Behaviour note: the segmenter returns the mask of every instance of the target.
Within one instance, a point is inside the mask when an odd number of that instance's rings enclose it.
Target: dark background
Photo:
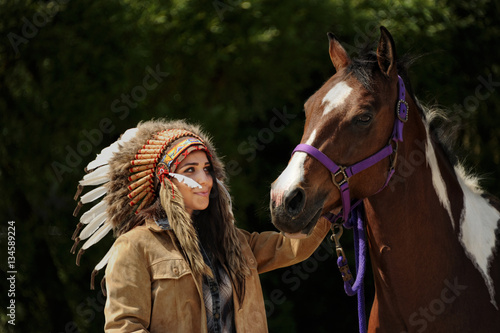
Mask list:
[[[461,161],[470,169],[483,177],[482,185],[496,196],[500,195],[500,178],[496,173],[500,160],[499,138],[500,32],[498,1],[333,1],[254,1],[228,0],[206,1],[0,1],[0,112],[1,116],[0,175],[2,194],[0,202],[0,249],[1,289],[0,332],[102,332],[104,299],[98,290],[89,290],[90,273],[111,243],[111,236],[86,252],[79,268],[69,251],[72,245],[71,236],[78,219],[72,216],[77,181],[84,175],[83,169],[99,152],[140,121],[158,117],[181,118],[200,123],[211,134],[228,167],[237,220],[240,227],[250,231],[276,230],[270,222],[268,206],[270,184],[286,165],[291,151],[300,140],[304,121],[303,102],[335,72],[329,58],[327,32],[334,32],[353,58],[367,41],[378,41],[380,24],[386,26],[395,38],[398,54],[423,55],[410,71],[413,88],[422,103],[442,107],[453,125],[444,132],[449,134]],[[262,275],[270,332],[357,332],[356,299],[345,295],[333,256],[328,254],[329,244],[326,240],[313,258],[296,266]],[[7,229],[12,220],[16,230],[15,249],[15,326],[7,324],[8,289]],[[352,257],[351,232],[346,232],[342,240]],[[366,278],[368,305],[373,297],[372,278]]]

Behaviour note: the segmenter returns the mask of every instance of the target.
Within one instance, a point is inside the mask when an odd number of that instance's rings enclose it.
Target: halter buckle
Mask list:
[[[345,170],[346,168],[342,166],[339,166],[339,170],[334,173],[332,173],[332,180],[335,185],[340,189],[341,186],[347,183],[349,178],[346,173]],[[339,182],[336,180],[337,176],[338,176],[341,175],[342,177]]]
[[[408,119],[408,116],[409,104],[403,99],[398,100],[398,101],[396,109],[397,109],[397,115],[398,119],[404,123],[406,123]],[[401,111],[401,104],[404,104],[406,107],[406,113],[404,114],[404,118],[402,118]]]

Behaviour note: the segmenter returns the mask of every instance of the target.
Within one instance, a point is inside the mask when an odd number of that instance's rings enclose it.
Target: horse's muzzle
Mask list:
[[[272,190],[271,193],[271,209],[272,223],[281,231],[292,236],[300,236],[297,234],[303,234],[308,235],[313,229],[321,215],[324,200],[320,200],[311,205],[306,205],[308,197],[306,191],[300,187],[296,187],[288,191],[279,193]]]

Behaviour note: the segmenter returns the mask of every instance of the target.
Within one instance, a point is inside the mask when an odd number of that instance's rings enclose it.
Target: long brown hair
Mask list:
[[[245,278],[251,274],[246,259],[243,255],[237,233],[237,229],[234,224],[234,217],[231,208],[231,199],[228,190],[222,182],[218,181],[212,171],[211,173],[214,180],[214,184],[211,191],[209,205],[206,210],[194,212],[192,218],[193,222],[198,233],[201,244],[211,252],[221,264],[225,266],[228,270],[240,303],[243,301],[245,290]]]

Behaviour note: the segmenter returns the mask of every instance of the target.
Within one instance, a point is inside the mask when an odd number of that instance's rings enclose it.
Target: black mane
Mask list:
[[[358,57],[352,59],[350,64],[347,69],[348,73],[352,73],[361,84],[369,91],[373,91],[373,84],[374,74],[379,68],[376,51],[375,50],[375,45],[371,44],[366,44],[360,51]],[[408,79],[407,75],[409,67],[421,56],[415,56],[407,54],[397,59],[397,65],[398,73],[404,80],[408,92],[414,98],[410,82]]]

